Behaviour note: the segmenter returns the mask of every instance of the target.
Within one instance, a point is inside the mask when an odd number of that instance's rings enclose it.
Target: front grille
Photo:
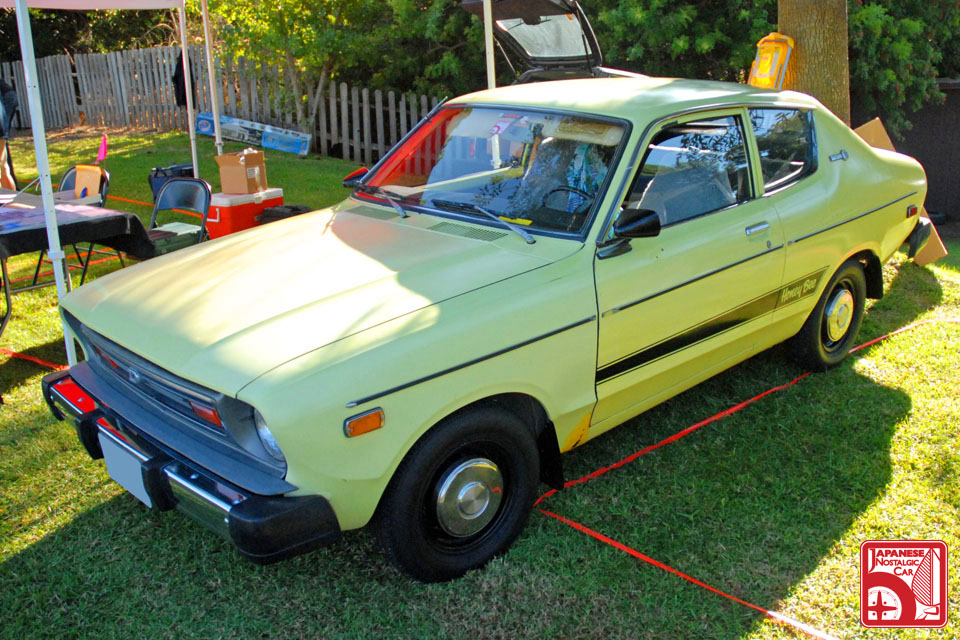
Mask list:
[[[94,353],[87,353],[88,358],[97,364],[99,370],[121,385],[133,395],[161,404],[192,424],[225,436],[225,428],[200,419],[196,414],[191,402],[211,408],[217,407],[217,394],[175,376],[84,326],[80,326],[82,334]]]

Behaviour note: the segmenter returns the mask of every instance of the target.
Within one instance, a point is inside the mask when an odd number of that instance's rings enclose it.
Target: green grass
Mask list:
[[[87,459],[70,428],[51,419],[38,393],[44,369],[31,363],[9,358],[0,368],[0,527],[0,638],[35,638],[789,638],[796,634],[764,620],[759,613],[703,590],[534,512],[523,534],[507,555],[451,584],[413,584],[387,565],[366,530],[349,534],[336,546],[263,568],[244,562],[228,544],[176,512],[151,513],[109,479],[102,463]],[[960,637],[960,525],[960,380],[960,326],[937,322],[903,333],[859,353],[830,373],[814,375],[615,471],[549,499],[546,507],[729,593],[844,638]],[[858,552],[861,541],[879,538],[943,539],[950,547],[950,622],[944,631],[866,630],[858,622]],[[611,463],[715,413],[802,373],[779,347],[758,356],[564,456],[568,478],[575,478]],[[887,295],[869,310],[861,334],[862,342],[920,320],[960,318],[960,240],[951,239],[952,256],[924,269],[898,256],[886,267]],[[1,346],[57,362],[65,361],[52,289],[17,295],[14,317]],[[112,154],[115,194],[144,196],[148,166],[183,160],[171,152],[184,144],[182,135],[127,138],[131,170]],[[301,202],[327,181],[336,194],[344,163],[270,155],[266,165],[272,184],[302,189]],[[63,165],[97,146],[77,141],[58,154]],[[97,274],[117,267],[99,264]]]

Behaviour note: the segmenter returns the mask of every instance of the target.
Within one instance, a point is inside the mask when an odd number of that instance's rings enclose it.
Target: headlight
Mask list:
[[[259,411],[254,410],[254,421],[257,434],[261,443],[270,456],[280,462],[285,462],[285,458],[280,448]]]

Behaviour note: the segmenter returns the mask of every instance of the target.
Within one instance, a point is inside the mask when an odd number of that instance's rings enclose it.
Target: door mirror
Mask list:
[[[637,238],[654,237],[659,235],[661,227],[659,215],[653,210],[639,208],[638,203],[630,203],[621,213],[614,225],[613,230],[616,237],[621,238]]]
[[[347,188],[355,188],[369,171],[366,167],[360,167],[346,176],[343,181],[343,186]]]

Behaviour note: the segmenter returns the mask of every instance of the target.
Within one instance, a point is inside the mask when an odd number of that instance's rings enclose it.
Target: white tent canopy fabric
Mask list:
[[[129,10],[178,9],[185,76],[189,128],[194,174],[199,177],[196,139],[192,81],[187,50],[184,0],[0,0],[0,8],[15,8],[16,12],[33,135],[49,245],[48,255],[53,264],[58,300],[66,294],[66,280],[64,270],[64,256],[59,238],[47,151],[42,107],[33,41],[28,9],[78,10]],[[216,144],[219,153],[223,151],[219,122],[219,110],[216,99],[214,68],[210,46],[207,4],[206,0],[201,0],[204,27],[206,56],[210,81]],[[72,337],[65,323],[63,327],[68,362],[71,366],[76,363],[76,355]]]

